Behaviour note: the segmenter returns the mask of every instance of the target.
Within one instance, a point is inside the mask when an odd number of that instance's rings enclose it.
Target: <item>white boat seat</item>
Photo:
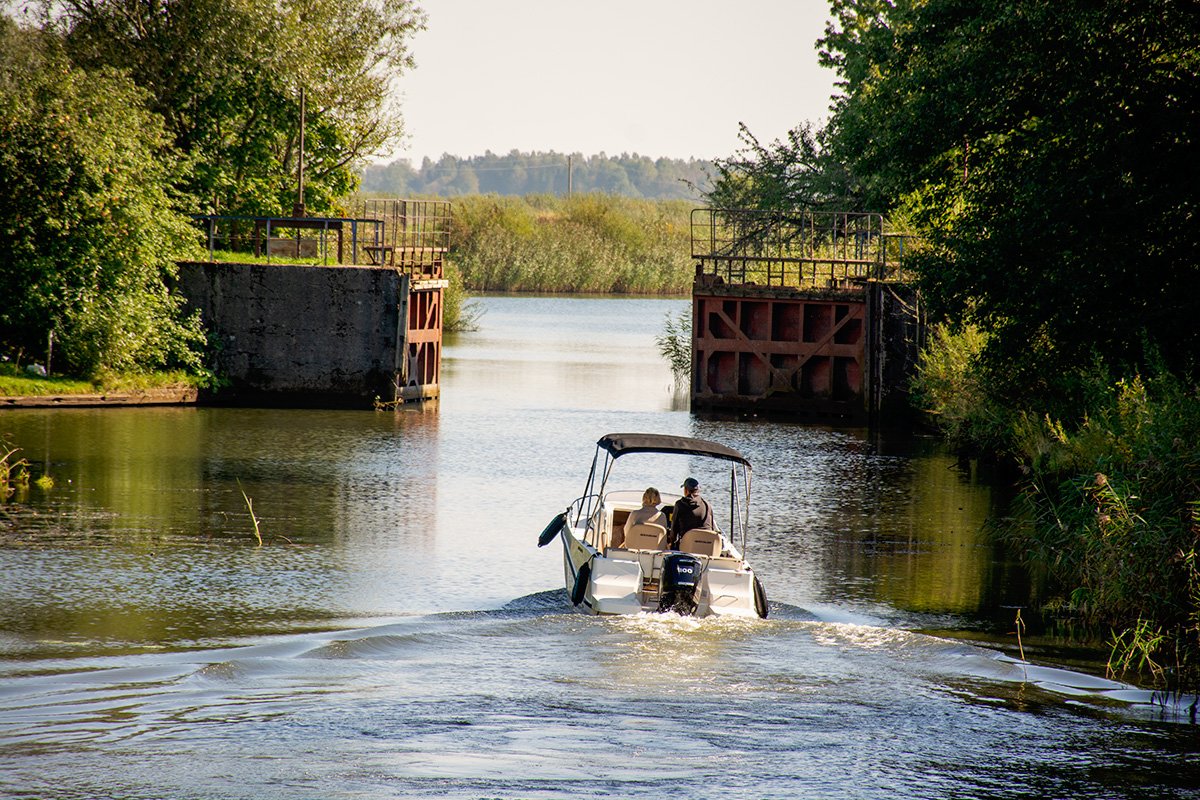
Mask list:
[[[691,529],[682,535],[678,549],[683,552],[712,557],[719,556],[721,551],[721,537],[717,531],[706,529]]]
[[[664,526],[652,523],[640,523],[632,526],[626,534],[624,546],[629,549],[663,550],[666,544],[667,531]]]

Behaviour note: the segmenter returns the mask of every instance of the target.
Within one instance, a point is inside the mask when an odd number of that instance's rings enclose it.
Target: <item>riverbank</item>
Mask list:
[[[75,377],[55,375],[40,375],[21,370],[14,364],[2,364],[0,368],[0,408],[75,408],[109,406],[148,405],[183,405],[196,403],[203,379],[181,371],[137,374],[106,374],[90,380]]]
[[[0,409],[9,408],[79,408],[113,406],[152,405],[183,405],[196,404],[198,397],[198,389],[193,386],[182,385],[174,387],[128,392],[83,393],[75,394],[67,393],[20,396],[0,396]]]
[[[1200,388],[1162,366],[1119,376],[1095,366],[1075,371],[1075,394],[1056,403],[1015,402],[996,390],[980,359],[987,337],[970,328],[955,334],[936,329],[922,361],[916,396],[955,446],[1009,464],[1018,471],[1019,512],[996,526],[1009,548],[1038,579],[1033,603],[1066,626],[1087,628],[1108,639],[1111,650],[1109,669],[1116,675],[1130,674],[1163,689],[1193,691],[1200,685],[1200,439]]]

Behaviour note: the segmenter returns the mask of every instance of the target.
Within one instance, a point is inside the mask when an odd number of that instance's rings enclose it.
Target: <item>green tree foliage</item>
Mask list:
[[[1095,356],[1115,370],[1143,366],[1148,339],[1173,369],[1191,372],[1200,353],[1200,326],[1195,325],[1200,199],[1200,14],[1181,0],[973,2],[961,0],[833,0],[834,21],[822,42],[822,60],[840,71],[843,91],[825,135],[832,156],[854,173],[865,205],[907,213],[918,225],[929,246],[918,263],[927,299],[947,318],[975,321],[991,333],[984,357],[996,388],[1011,399],[1036,403],[1080,396],[1072,375]]]
[[[533,194],[563,195],[567,193],[567,155],[551,152],[523,153],[515,150],[503,156],[491,153],[468,158],[445,155],[436,161],[426,158],[418,169],[405,160],[367,167],[363,175],[362,190],[398,196],[428,195],[457,196],[481,193],[514,196]],[[654,199],[696,199],[708,183],[712,162],[694,159],[649,158],[638,154],[611,156],[601,154],[589,157],[574,153],[571,166],[572,192],[582,194],[598,192],[628,197]]]
[[[716,175],[711,189],[704,194],[708,202],[717,208],[755,208],[767,210],[787,210],[797,208],[849,211],[861,210],[847,169],[830,157],[820,141],[822,134],[814,131],[810,123],[805,123],[790,131],[785,140],[777,140],[769,145],[762,144],[744,123],[739,126],[739,137],[744,147],[731,157],[715,161]]]
[[[70,65],[55,39],[0,16],[0,278],[0,346],[42,356],[52,331],[56,365],[84,375],[102,369],[133,370],[174,365],[199,367],[194,351],[204,341],[196,319],[183,320],[179,300],[166,291],[177,259],[189,254],[195,235],[184,218],[175,212],[166,190],[172,164],[161,119],[144,107],[145,94],[122,74],[108,67],[89,72]]]
[[[290,212],[296,197],[300,89],[306,91],[306,205],[323,212],[356,187],[362,159],[387,147],[402,131],[401,117],[392,97],[393,81],[412,64],[407,39],[424,25],[424,17],[409,0],[296,0],[265,4],[251,0],[43,0],[45,26],[61,34],[74,61],[89,70],[108,65],[125,71],[150,94],[150,108],[162,116],[178,150],[186,155],[193,169],[179,187],[195,198],[199,212],[256,214]]]

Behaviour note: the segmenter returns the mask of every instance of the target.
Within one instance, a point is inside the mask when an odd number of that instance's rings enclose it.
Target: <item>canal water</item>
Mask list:
[[[753,419],[705,419],[689,414],[653,344],[676,300],[483,298],[482,328],[447,340],[438,407],[396,413],[194,408],[5,411],[0,429],[55,484],[0,507],[0,796],[40,798],[553,798],[568,797],[823,798],[1200,797],[1200,740],[1186,713],[1143,690],[1103,677],[1102,654],[1060,639],[1016,634],[1016,609],[1030,597],[1026,579],[993,545],[986,520],[1004,511],[1001,494],[926,438]],[[651,431],[713,438],[743,450],[755,464],[750,556],[772,599],[768,620],[698,620],[656,615],[598,619],[573,611],[562,588],[561,549],[534,545],[543,525],[582,490],[596,438],[613,431]],[[657,475],[660,488],[674,489],[685,474]]]

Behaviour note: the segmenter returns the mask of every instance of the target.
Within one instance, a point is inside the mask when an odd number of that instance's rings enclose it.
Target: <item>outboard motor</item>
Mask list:
[[[673,611],[684,616],[695,615],[702,571],[702,559],[690,554],[679,552],[669,552],[664,556],[660,587],[659,612]]]

